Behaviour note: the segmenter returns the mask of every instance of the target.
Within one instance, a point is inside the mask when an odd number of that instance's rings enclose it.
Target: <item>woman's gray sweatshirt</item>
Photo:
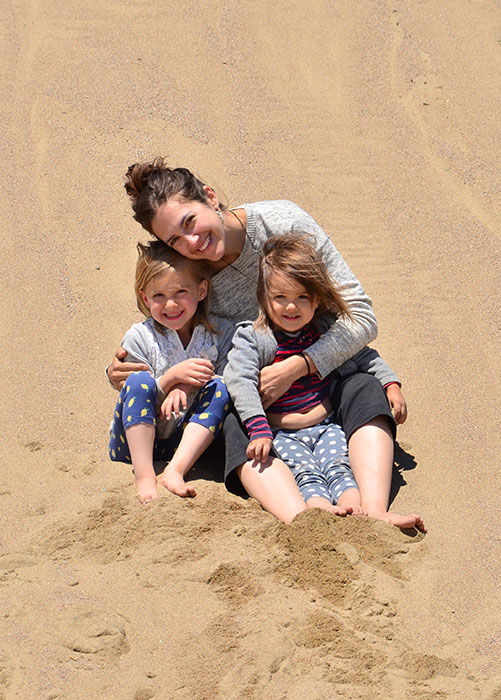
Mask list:
[[[325,377],[377,337],[377,324],[370,299],[334,245],[313,218],[292,202],[282,200],[240,205],[246,212],[247,220],[245,245],[238,259],[214,277],[211,284],[211,311],[215,314],[236,321],[256,318],[258,312],[256,292],[258,272],[258,257],[268,237],[295,232],[309,234],[314,245],[321,254],[331,276],[349,307],[353,318],[336,320],[322,337],[310,347],[308,352],[315,364],[321,377]]]

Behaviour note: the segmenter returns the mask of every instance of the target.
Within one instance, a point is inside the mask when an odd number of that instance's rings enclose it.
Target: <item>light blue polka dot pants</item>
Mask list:
[[[331,503],[336,504],[342,493],[349,489],[358,489],[353,474],[349,465],[347,442],[342,428],[328,417],[320,424],[298,430],[280,430],[276,432],[273,443],[273,447],[277,454],[291,469],[299,489],[305,501],[313,497],[322,497],[328,499]]]

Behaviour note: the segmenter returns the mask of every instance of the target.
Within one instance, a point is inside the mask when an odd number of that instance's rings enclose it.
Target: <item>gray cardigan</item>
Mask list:
[[[224,371],[224,378],[230,395],[242,422],[256,416],[265,415],[258,389],[259,373],[262,368],[273,363],[277,348],[277,340],[270,329],[254,329],[252,322],[248,321],[237,325],[237,329],[233,338],[233,346],[228,356],[228,362]],[[401,383],[397,376],[374,349],[365,347],[338,368],[339,375],[343,376],[356,372],[366,372],[375,376],[384,386],[391,382]],[[318,319],[317,326],[322,334],[330,327],[332,317],[325,315]]]
[[[256,297],[258,260],[260,252],[269,237],[293,232],[309,234],[315,247],[321,254],[331,277],[336,283],[352,314],[352,320],[341,318],[333,322],[323,337],[311,346],[309,353],[317,368],[321,377],[325,377],[377,337],[377,324],[370,299],[330,239],[313,218],[293,202],[281,201],[266,201],[242,205],[247,217],[245,246],[237,260],[214,276],[211,282],[211,312],[237,322],[257,317],[258,310]]]

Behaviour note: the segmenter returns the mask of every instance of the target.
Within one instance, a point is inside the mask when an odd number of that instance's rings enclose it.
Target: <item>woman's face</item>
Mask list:
[[[219,202],[217,196],[210,187],[205,187],[207,198],[207,203],[191,200],[186,200],[178,196],[173,197],[160,206],[152,220],[152,229],[155,235],[167,245],[173,248],[183,256],[192,259],[205,259],[213,261],[221,260],[225,252],[225,234],[223,222],[217,213]]]

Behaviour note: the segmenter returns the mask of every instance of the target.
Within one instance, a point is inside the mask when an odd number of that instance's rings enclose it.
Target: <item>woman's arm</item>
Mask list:
[[[332,323],[330,329],[307,352],[321,377],[327,375],[377,337],[377,324],[370,299],[359,282],[330,239],[312,217],[292,202],[282,201],[257,203],[245,206],[247,217],[247,230],[257,248],[261,248],[270,236],[291,233],[304,233],[310,236],[313,244],[322,256],[331,277],[336,283],[352,314],[352,319],[339,319]]]
[[[336,283],[341,294],[349,306],[352,318],[339,318],[335,320],[325,334],[308,349],[308,355],[313,362],[318,373],[323,378],[377,337],[377,324],[370,299],[342,257],[327,236],[322,232],[324,240],[320,234],[316,237],[318,246],[331,277]]]

